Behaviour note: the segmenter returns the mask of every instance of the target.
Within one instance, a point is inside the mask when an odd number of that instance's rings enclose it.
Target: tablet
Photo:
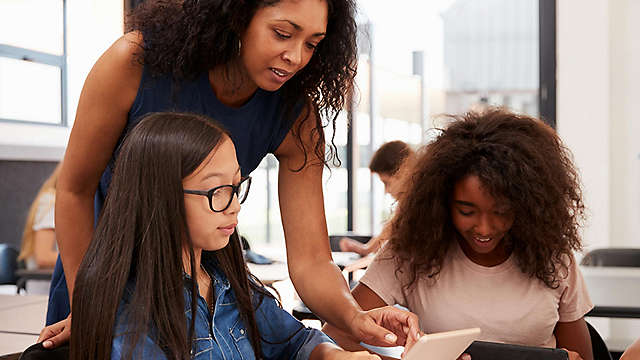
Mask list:
[[[472,360],[538,360],[542,359],[549,360],[568,360],[568,354],[565,350],[552,348],[535,347],[529,346],[479,341],[474,341],[465,352],[471,355]]]
[[[471,328],[466,329],[444,332],[427,334],[422,336],[410,350],[406,355],[405,360],[456,360],[474,340],[478,338],[481,332],[480,328]]]

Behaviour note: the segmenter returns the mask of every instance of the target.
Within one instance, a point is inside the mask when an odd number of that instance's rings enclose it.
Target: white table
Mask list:
[[[47,303],[49,297],[42,295],[29,295],[25,296],[17,295],[0,295],[0,311],[4,309],[12,308],[37,303]]]
[[[10,354],[21,352],[36,342],[39,334],[44,326],[48,301],[47,296],[33,295],[22,296],[18,295],[0,295],[0,356]]]
[[[37,335],[26,335],[20,334],[0,333],[0,356],[11,354],[20,353],[36,342],[38,337]]]

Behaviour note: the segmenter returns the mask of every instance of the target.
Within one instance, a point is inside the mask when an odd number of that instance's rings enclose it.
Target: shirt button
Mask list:
[[[246,330],[242,329],[241,328],[240,333],[244,335],[245,331]]]

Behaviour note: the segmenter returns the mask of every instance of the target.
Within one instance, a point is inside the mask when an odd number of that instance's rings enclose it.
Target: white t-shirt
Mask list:
[[[401,283],[407,273],[406,264],[396,278],[396,262],[389,245],[383,248],[360,281],[378,295],[389,305],[399,304],[406,307],[419,317],[421,329],[427,333],[446,331],[479,326],[482,331],[480,340],[544,347],[556,347],[556,340],[553,332],[557,322],[570,322],[580,319],[593,307],[582,276],[573,257],[566,277],[560,277],[559,288],[551,289],[536,277],[529,277],[518,268],[513,255],[503,263],[493,267],[485,267],[472,262],[461,249],[458,243],[454,241],[436,281],[419,277],[411,290],[403,292]]]

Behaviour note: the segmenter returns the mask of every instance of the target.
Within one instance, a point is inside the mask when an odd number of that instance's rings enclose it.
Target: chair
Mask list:
[[[0,285],[15,285],[17,280],[16,274],[18,251],[9,245],[7,244],[0,244]]]
[[[593,250],[586,254],[583,258],[580,265],[585,266],[598,266],[621,267],[640,267],[640,248],[602,248]]]
[[[635,267],[640,268],[640,248],[603,248],[593,250],[586,254],[579,265],[587,267]],[[618,306],[596,306],[584,316],[594,317],[621,318],[640,318],[640,307]],[[594,359],[598,360],[602,359],[608,360],[618,358],[621,352],[610,351],[605,343],[593,326],[587,323],[589,328],[590,333],[593,346]]]
[[[588,322],[586,322],[589,332],[591,340],[593,356],[594,360],[612,360],[611,354],[605,342],[594,327]]]

